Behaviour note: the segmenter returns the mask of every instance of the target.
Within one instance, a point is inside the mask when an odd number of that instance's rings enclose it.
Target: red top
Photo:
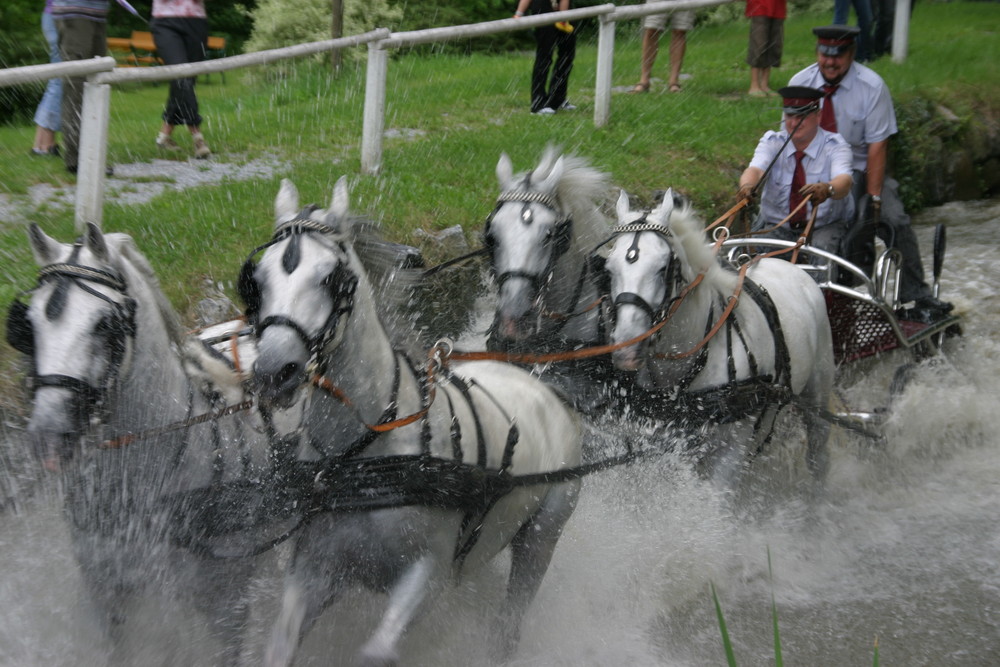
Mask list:
[[[786,0],[747,0],[745,15],[747,17],[763,16],[778,19],[785,19],[787,5]]]

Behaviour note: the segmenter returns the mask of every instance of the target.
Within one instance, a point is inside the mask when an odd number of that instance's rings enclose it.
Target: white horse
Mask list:
[[[370,665],[396,664],[398,641],[420,608],[452,576],[488,561],[507,546],[513,548],[508,590],[498,626],[497,650],[504,655],[516,646],[519,622],[541,582],[562,529],[576,503],[579,479],[538,479],[496,492],[485,488],[469,495],[461,488],[501,469],[514,476],[560,471],[579,464],[581,428],[576,417],[549,388],[516,367],[493,362],[460,364],[439,369],[432,377],[395,349],[376,311],[376,296],[362,260],[372,245],[364,246],[365,228],[347,217],[348,193],[344,178],[337,182],[329,211],[299,210],[297,191],[285,180],[276,199],[276,233],[255,267],[249,259],[241,278],[241,289],[260,339],[254,371],[263,405],[290,405],[304,389],[308,395],[303,431],[321,458],[313,469],[325,491],[317,493],[312,517],[298,533],[286,578],[282,606],[266,654],[266,665],[291,664],[300,641],[326,607],[354,583],[389,593],[387,608],[377,628],[360,649],[359,662]]]
[[[603,343],[606,335],[600,306],[603,274],[591,265],[590,254],[609,238],[611,225],[600,209],[609,191],[608,175],[597,170],[580,157],[560,154],[554,147],[548,147],[535,169],[515,176],[508,155],[502,154],[495,171],[501,188],[496,208],[487,221],[483,239],[490,255],[491,269],[498,287],[496,311],[488,345],[491,349],[515,352],[560,352]],[[606,356],[582,362],[579,369],[569,369],[575,380],[593,379],[606,369]],[[568,390],[576,394],[580,387],[567,386]]]
[[[625,191],[618,198],[616,237],[606,263],[615,318],[609,341],[624,345],[611,354],[618,370],[635,374],[636,385],[662,397],[657,408],[666,416],[699,428],[707,421],[733,425],[754,414],[758,441],[751,454],[769,439],[775,416],[782,405],[793,402],[805,418],[808,439],[807,462],[815,478],[824,478],[828,462],[826,447],[830,424],[820,417],[827,407],[835,373],[830,328],[822,292],[807,274],[786,260],[765,258],[755,262],[748,271],[740,289],[738,272],[721,264],[704,237],[703,224],[693,213],[689,204],[668,190],[660,205],[650,212],[632,211]],[[715,430],[716,441],[726,441],[726,434]],[[644,337],[655,325],[663,326],[650,336]],[[735,432],[733,446],[744,444]],[[725,311],[735,298],[735,306],[729,315]]]
[[[247,618],[246,590],[255,567],[251,558],[217,559],[202,551],[216,535],[215,527],[229,519],[199,505],[212,489],[260,471],[267,451],[267,440],[257,434],[258,419],[247,412],[194,424],[192,418],[239,403],[245,398],[239,375],[198,341],[185,336],[147,261],[126,234],[104,234],[90,223],[83,238],[73,244],[58,243],[32,224],[28,237],[41,272],[28,304],[16,301],[8,316],[8,341],[30,357],[34,397],[27,433],[46,466],[63,474],[67,511],[77,559],[100,623],[118,648],[131,603],[147,592],[187,596],[210,617],[210,626],[224,645],[223,663],[239,663],[242,630]]]

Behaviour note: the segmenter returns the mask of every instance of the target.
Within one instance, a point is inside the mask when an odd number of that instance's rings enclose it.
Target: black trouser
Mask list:
[[[155,18],[150,26],[157,50],[157,55],[168,65],[203,61],[205,57],[205,47],[208,35],[208,23],[205,18]],[[164,123],[172,125],[200,126],[202,122],[194,90],[195,76],[171,81],[167,104],[163,116]]]
[[[902,256],[902,267],[900,287],[900,301],[904,303],[918,299],[932,297],[932,290],[925,281],[925,276],[918,244],[916,237],[898,194],[898,184],[894,179],[885,178],[881,198],[880,224],[876,232],[888,247],[898,249]],[[865,171],[855,170],[852,192],[858,211],[862,211],[864,203],[862,199],[867,192]]]
[[[535,30],[536,46],[536,54],[532,76],[531,91],[531,111],[535,112],[547,107],[557,110],[567,99],[568,82],[574,59],[576,38],[575,33],[567,33],[557,29],[553,26],[543,26]],[[553,53],[558,48],[558,53],[550,82],[549,71],[552,66]]]

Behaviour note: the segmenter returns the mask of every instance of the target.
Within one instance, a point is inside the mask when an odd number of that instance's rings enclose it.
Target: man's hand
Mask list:
[[[830,195],[830,185],[824,181],[805,185],[799,192],[802,196],[810,196],[814,205],[819,205],[828,199]]]
[[[736,196],[737,204],[746,201],[748,205],[752,204],[754,199],[754,185],[747,184],[740,186]]]

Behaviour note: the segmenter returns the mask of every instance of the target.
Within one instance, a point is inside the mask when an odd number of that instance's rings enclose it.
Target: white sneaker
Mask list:
[[[161,149],[169,151],[179,151],[180,147],[172,138],[172,137],[161,132],[157,134],[156,145]]]
[[[538,115],[551,115],[556,113],[556,111],[550,107],[545,107],[531,113]]]
[[[577,106],[572,104],[568,101],[564,101],[559,108],[560,110],[573,111],[577,109]]]

